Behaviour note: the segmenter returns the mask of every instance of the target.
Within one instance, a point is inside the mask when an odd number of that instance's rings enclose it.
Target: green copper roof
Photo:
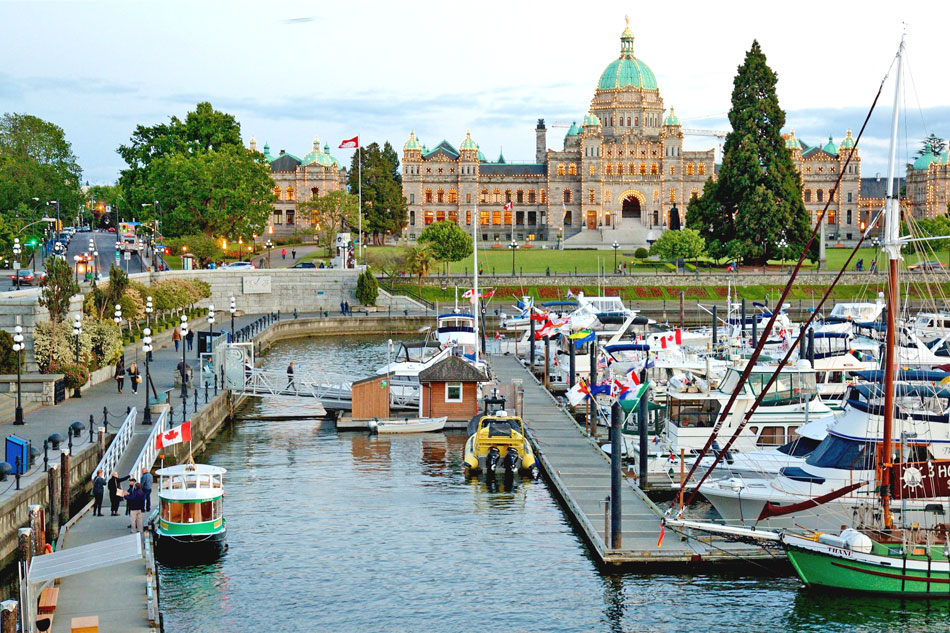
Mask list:
[[[671,107],[669,115],[665,119],[663,125],[666,126],[681,126],[680,119],[675,115],[673,107]]]
[[[338,163],[329,153],[329,146],[325,145],[321,151],[319,140],[316,136],[313,142],[313,148],[311,152],[304,156],[301,162],[305,165],[315,164],[326,167],[331,167]]]
[[[276,158],[272,156],[271,157],[269,145],[266,141],[265,144],[263,148],[263,153],[265,158],[268,162],[272,162]]]
[[[786,141],[786,148],[790,149],[802,149],[802,143],[795,136],[794,130],[791,130],[789,137]]]
[[[950,165],[950,146],[948,146],[947,150],[934,161],[934,164],[943,165]]]
[[[503,155],[503,151],[504,150],[500,149],[499,157],[498,158],[496,162],[496,163],[503,164],[506,162]]]
[[[583,122],[583,126],[593,126],[600,127],[601,123],[598,117],[591,111],[585,118]]]
[[[567,136],[575,136],[580,134],[581,130],[577,125],[575,120],[575,122],[573,122],[566,135]]]
[[[852,136],[852,130],[847,130],[845,139],[843,139],[840,145],[840,149],[850,149],[854,147],[854,140]]]
[[[829,136],[829,140],[827,144],[822,148],[822,151],[835,156],[838,154],[838,147],[834,144],[832,136]]]
[[[918,170],[925,170],[933,163],[939,160],[939,157],[935,155],[928,149],[926,153],[917,158],[913,165],[913,169]]]
[[[460,146],[460,150],[474,150],[478,148],[478,147],[473,140],[470,135],[470,131],[466,131],[466,136]]]
[[[422,146],[416,137],[413,130],[412,132],[411,130],[409,138],[404,145],[404,150],[421,150]]]
[[[483,162],[487,162],[487,159],[485,155],[479,150],[477,153],[477,157],[478,161]]]
[[[629,21],[627,27],[621,35],[621,53],[618,59],[609,64],[601,76],[598,85],[599,90],[620,89],[630,87],[643,90],[658,90],[654,74],[646,64],[634,57],[633,52],[633,36],[629,29]]]

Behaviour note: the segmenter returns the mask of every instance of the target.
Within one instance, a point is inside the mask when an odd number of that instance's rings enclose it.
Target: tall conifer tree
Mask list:
[[[781,133],[786,115],[779,105],[775,89],[778,77],[769,67],[758,43],[754,41],[735,77],[729,117],[732,129],[726,138],[723,150],[723,161],[717,181],[708,180],[702,196],[689,203],[686,223],[699,231],[706,240],[710,253],[716,257],[731,256],[759,263],[778,256],[799,256],[810,234],[809,216],[802,200],[800,175],[794,165]],[[788,245],[784,250],[779,244],[783,241]]]

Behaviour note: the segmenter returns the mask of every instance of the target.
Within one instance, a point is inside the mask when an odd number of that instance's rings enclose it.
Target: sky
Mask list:
[[[503,151],[507,161],[534,161],[536,119],[546,119],[548,147],[561,149],[566,127],[586,115],[601,71],[618,56],[625,17],[629,15],[635,55],[653,70],[666,108],[673,107],[687,129],[727,131],[733,77],[755,38],[778,76],[778,98],[787,115],[786,128],[811,145],[841,140],[850,127],[856,135],[893,60],[903,31],[908,35],[899,160],[911,158],[927,133],[950,138],[950,85],[947,76],[946,38],[950,4],[942,2],[730,2],[635,3],[603,0],[592,5],[575,2],[320,1],[111,1],[17,2],[0,0],[0,23],[6,26],[0,42],[0,112],[30,113],[62,126],[90,184],[112,184],[125,164],[114,150],[127,141],[137,124],[152,125],[186,113],[202,100],[237,117],[244,138],[301,156],[310,151],[315,136],[348,166],[352,151],[335,149],[341,140],[358,134],[363,143],[390,141],[399,151],[412,129],[429,148],[444,139],[458,147],[468,129],[490,161]],[[863,176],[886,172],[888,137],[894,96],[892,72],[860,144]],[[686,149],[719,148],[716,137],[689,135]]]

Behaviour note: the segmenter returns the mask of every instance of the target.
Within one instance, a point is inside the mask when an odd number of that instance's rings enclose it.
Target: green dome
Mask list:
[[[646,64],[634,57],[633,52],[633,36],[629,29],[629,22],[621,37],[621,53],[619,58],[609,64],[602,74],[598,84],[598,89],[603,90],[623,89],[629,87],[642,90],[658,90],[654,74]]]
[[[329,147],[327,145],[322,151],[319,143],[319,139],[315,136],[313,143],[313,150],[302,158],[302,163],[305,165],[315,164],[326,167],[333,166],[336,161],[329,155],[328,151]]]
[[[591,111],[585,118],[583,122],[583,126],[591,126],[600,127],[601,123],[598,117]]]
[[[801,143],[795,136],[794,130],[791,130],[789,136],[786,140],[786,148],[791,149],[801,149],[802,146]]]
[[[411,131],[409,138],[404,145],[404,150],[421,150],[422,148],[421,144],[415,136],[414,131]]]
[[[913,169],[918,170],[926,170],[933,162],[939,161],[940,157],[936,156],[928,149],[926,153],[917,158],[913,165]]]
[[[671,107],[669,115],[664,119],[663,126],[681,126],[681,123],[679,119],[675,114],[673,108]]]
[[[272,162],[276,159],[270,153],[269,143],[265,142],[263,149],[263,153],[265,158],[268,162]]]
[[[579,135],[582,130],[577,126],[576,122],[577,121],[573,122],[566,135],[567,137]]]
[[[485,155],[479,149],[477,153],[477,157],[478,161],[483,162],[487,162],[487,159]]]
[[[822,148],[823,151],[831,155],[838,155],[838,147],[834,144],[832,136],[829,136],[829,140],[827,144]]]
[[[845,139],[843,139],[840,145],[840,149],[850,149],[854,147],[854,140],[852,137],[852,130],[847,130]]]
[[[477,150],[478,148],[477,144],[473,140],[470,135],[470,131],[466,131],[466,136],[460,146],[460,150]]]

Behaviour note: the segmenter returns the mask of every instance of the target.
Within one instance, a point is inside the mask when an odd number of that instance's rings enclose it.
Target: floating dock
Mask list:
[[[622,548],[608,548],[606,534],[607,505],[605,501],[610,492],[611,475],[609,459],[568,413],[557,405],[555,400],[514,356],[494,355],[490,360],[494,375],[502,386],[518,382],[523,385],[522,416],[543,472],[551,483],[565,511],[580,529],[599,563],[606,566],[689,565],[736,565],[746,561],[774,561],[774,567],[787,565],[783,555],[769,552],[757,546],[728,541],[715,537],[690,538],[685,540],[668,528],[662,545],[658,546],[662,512],[631,480],[625,478],[622,490]]]

